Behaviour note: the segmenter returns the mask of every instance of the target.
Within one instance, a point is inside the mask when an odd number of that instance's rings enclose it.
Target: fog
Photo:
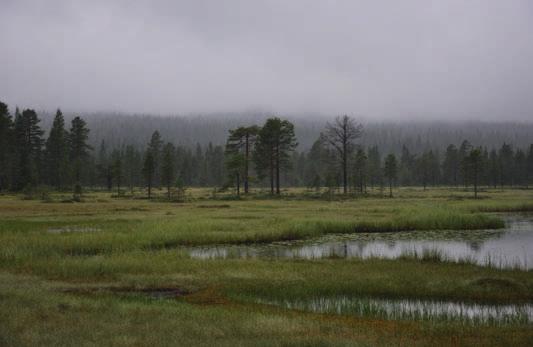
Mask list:
[[[235,0],[217,1],[114,1],[0,0],[0,99],[10,105],[46,110],[58,108],[84,112],[109,111],[158,114],[261,111],[285,114],[295,113],[331,115],[345,113],[369,119],[533,120],[533,2],[488,0],[454,1],[328,1],[324,0],[258,1]]]

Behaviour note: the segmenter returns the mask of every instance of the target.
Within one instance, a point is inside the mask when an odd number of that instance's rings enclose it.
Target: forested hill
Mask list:
[[[154,131],[158,130],[164,139],[174,143],[192,147],[199,143],[204,146],[210,142],[216,145],[225,143],[228,135],[228,130],[243,125],[262,124],[270,114],[243,114],[227,113],[170,117],[143,115],[132,115],[112,113],[99,113],[97,114],[80,114],[87,121],[90,132],[90,143],[96,148],[103,139],[111,148],[123,144],[132,144],[139,147],[145,146]],[[428,149],[443,150],[450,142],[458,145],[465,139],[476,145],[491,148],[501,146],[505,141],[523,149],[528,146],[533,138],[533,123],[493,122],[448,122],[444,120],[439,122],[417,121],[398,122],[385,121],[381,122],[363,121],[365,128],[360,142],[365,145],[378,145],[383,152],[399,152],[404,144],[413,152],[421,152]],[[308,150],[324,128],[325,123],[335,117],[282,116],[294,122],[299,151]],[[44,130],[50,129],[54,114],[39,112]],[[73,114],[65,113],[67,123],[73,118]]]

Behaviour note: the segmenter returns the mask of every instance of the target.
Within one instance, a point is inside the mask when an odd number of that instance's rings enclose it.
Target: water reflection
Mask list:
[[[259,303],[274,305],[286,308],[322,313],[364,316],[374,316],[389,319],[446,320],[454,320],[473,323],[496,324],[516,323],[527,324],[533,322],[533,305],[529,304],[515,305],[489,305],[459,302],[412,300],[400,300],[365,298],[351,298],[342,296],[334,298],[327,298],[321,297],[308,300],[280,300],[276,301],[262,300],[255,300]]]
[[[482,265],[489,265],[499,267],[519,267],[525,269],[533,269],[533,215],[505,216],[506,228],[499,230],[451,231],[425,231],[382,233],[366,233],[338,235],[328,235],[317,239],[288,242],[279,242],[262,245],[224,245],[188,248],[191,257],[204,259],[219,258],[290,258],[317,259],[330,257],[353,258],[367,258],[372,257],[395,258],[408,254],[422,254],[429,251],[433,252],[450,261],[467,260]]]

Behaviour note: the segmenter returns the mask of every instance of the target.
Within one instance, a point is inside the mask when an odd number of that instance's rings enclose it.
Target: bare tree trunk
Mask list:
[[[237,172],[236,178],[237,192],[237,196],[240,196],[240,176]]]
[[[335,118],[335,124],[326,124],[326,133],[323,138],[335,149],[338,154],[342,168],[342,176],[343,193],[348,194],[348,167],[349,151],[353,141],[361,136],[362,129],[362,125],[356,123],[346,115]]]

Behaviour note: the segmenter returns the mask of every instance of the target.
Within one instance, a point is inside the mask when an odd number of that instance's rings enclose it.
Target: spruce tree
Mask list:
[[[30,109],[24,110],[21,115],[17,108],[15,116],[14,132],[15,140],[15,153],[16,157],[14,181],[14,186],[18,191],[28,186],[35,186],[39,181],[39,175],[41,160],[41,154],[43,143],[42,136],[44,132],[39,126],[40,120],[34,110]]]
[[[130,189],[130,193],[133,194],[133,190],[136,185],[140,185],[140,181],[139,176],[141,172],[142,168],[142,158],[140,153],[135,147],[131,145],[127,145],[125,149],[124,156],[124,172],[126,183]]]
[[[396,158],[394,154],[389,154],[386,158],[384,166],[384,176],[388,179],[390,192],[389,195],[392,199],[393,196],[392,191],[392,187],[394,182],[397,178],[397,175],[398,171]]]
[[[478,186],[479,182],[480,172],[482,161],[482,150],[479,148],[473,148],[470,152],[465,158],[467,165],[469,166],[468,171],[470,174],[470,178],[474,187],[474,198],[477,199],[478,195]]]
[[[504,142],[500,149],[498,154],[500,167],[501,179],[500,186],[501,184],[502,189],[504,185],[513,185],[513,181],[514,157],[514,151],[511,145]]]
[[[460,165],[459,160],[459,154],[458,150],[455,145],[451,144],[447,147],[444,157],[444,160],[442,164],[443,178],[446,180],[445,183],[457,187],[458,183]]]
[[[355,178],[354,182],[357,188],[361,194],[365,191],[366,183],[367,168],[367,164],[368,158],[364,150],[360,148],[357,151],[354,158],[354,178]]]
[[[167,197],[169,201],[171,197],[171,188],[174,183],[176,178],[175,169],[176,164],[175,161],[175,148],[172,143],[168,142],[163,148],[162,152],[161,165],[161,178],[162,184],[164,184],[167,189]]]
[[[161,154],[163,143],[159,131],[154,131],[152,135],[148,146],[151,153],[153,157],[154,167],[154,176],[153,178],[155,186],[160,187],[161,183]]]
[[[45,149],[45,163],[47,175],[47,182],[51,185],[60,190],[65,185],[68,175],[68,133],[65,129],[65,125],[64,118],[60,110],[58,109],[54,118],[53,124],[46,142]]]
[[[9,188],[9,182],[11,166],[13,157],[12,153],[13,149],[12,145],[13,143],[13,121],[6,104],[0,102],[0,192]]]
[[[464,140],[461,145],[458,151],[458,158],[460,165],[460,176],[463,183],[464,188],[467,188],[468,184],[468,178],[470,174],[469,170],[468,172],[469,166],[467,158],[467,157],[469,153],[472,148],[472,146],[469,141],[465,140]]]
[[[381,185],[382,181],[381,158],[380,152],[379,151],[378,146],[374,146],[369,148],[367,152],[368,162],[368,170],[369,182],[373,190],[375,186]]]
[[[494,187],[492,188],[496,188],[501,181],[501,169],[498,154],[496,150],[492,149],[489,154],[489,161],[488,165],[489,171],[489,178],[490,184]]]
[[[89,130],[85,121],[77,115],[72,121],[69,136],[69,151],[73,174],[74,184],[74,194],[76,199],[81,193],[81,186],[82,188],[81,176],[84,169],[89,158],[89,153],[93,148],[87,144],[88,140]]]
[[[155,163],[154,156],[150,148],[148,148],[145,153],[142,172],[148,189],[148,199],[151,199],[151,194],[153,183],[155,171]]]
[[[527,179],[527,166],[526,155],[521,149],[517,148],[514,155],[513,172],[514,179],[514,183],[517,185],[525,186],[525,182]]]

